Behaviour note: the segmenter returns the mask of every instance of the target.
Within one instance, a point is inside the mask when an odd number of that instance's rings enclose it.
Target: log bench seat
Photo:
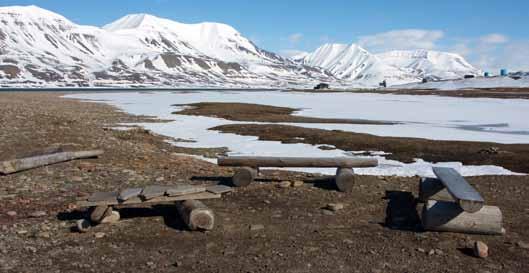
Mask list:
[[[422,178],[419,185],[419,201],[425,203],[422,212],[422,217],[423,226],[426,230],[470,233],[499,235],[505,232],[502,226],[502,215],[501,211],[498,207],[485,205],[485,201],[481,194],[460,175],[455,169],[440,167],[433,167],[433,172],[437,178]]]
[[[120,212],[113,210],[117,207],[123,207],[141,204],[154,204],[175,203],[181,217],[191,230],[201,229],[206,230],[212,229],[214,220],[213,212],[198,200],[221,198],[223,193],[230,192],[233,188],[224,185],[202,186],[198,186],[183,184],[178,185],[164,186],[156,185],[139,188],[127,188],[120,191],[110,192],[96,192],[87,197],[78,199],[76,205],[82,208],[89,208],[89,220],[91,224],[102,224],[120,221]]]
[[[241,187],[247,186],[252,183],[259,173],[259,168],[269,167],[282,168],[337,168],[335,182],[338,189],[343,192],[348,192],[352,191],[354,184],[354,173],[353,168],[365,168],[378,166],[378,160],[369,158],[338,157],[332,158],[287,157],[261,157],[239,156],[231,156],[227,157],[218,157],[218,165],[228,167],[239,167],[232,179],[234,186]]]

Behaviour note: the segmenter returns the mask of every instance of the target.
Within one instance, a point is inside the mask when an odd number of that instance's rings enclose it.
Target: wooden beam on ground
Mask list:
[[[434,173],[444,185],[452,196],[465,212],[476,212],[480,210],[484,205],[484,200],[480,194],[455,170],[451,168],[434,167],[433,170]]]
[[[447,190],[443,183],[439,179],[433,178],[421,178],[419,184],[419,193],[418,200],[424,203],[430,200],[454,201],[453,197]]]
[[[93,151],[65,152],[31,157],[21,159],[17,159],[8,161],[0,162],[0,173],[5,175],[14,173],[35,168],[49,165],[78,159],[92,158],[97,157],[103,154],[103,150],[95,150]]]
[[[423,226],[426,230],[437,231],[467,233],[493,235],[500,235],[504,233],[504,230],[502,226],[502,212],[498,207],[492,206],[484,206],[477,212],[473,213],[465,212],[457,203],[451,202],[429,200],[425,205],[422,212],[422,220]]]
[[[179,202],[176,204],[179,215],[189,228],[191,230],[213,230],[214,226],[215,219],[213,211],[200,201],[196,200],[185,200],[187,201]]]
[[[122,202],[118,201],[117,197],[112,200],[107,200],[96,202],[90,201],[86,199],[84,200],[79,200],[76,204],[80,207],[110,206],[119,205],[147,204],[160,203],[169,203],[177,201],[188,200],[195,200],[210,199],[221,198],[221,194],[216,194],[208,192],[203,192],[201,193],[193,194],[178,196],[162,196],[150,199],[145,201],[139,197],[134,197]]]
[[[297,157],[262,157],[240,156],[233,156],[229,157],[218,157],[218,166],[244,167],[244,166],[256,168],[261,167],[296,167],[319,168],[350,168],[373,167],[379,166],[377,159],[365,158],[338,157],[334,158],[319,158]]]

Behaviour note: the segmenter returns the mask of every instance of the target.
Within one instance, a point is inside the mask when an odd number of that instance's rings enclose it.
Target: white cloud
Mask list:
[[[295,33],[288,36],[288,42],[289,40],[292,44],[296,44],[302,40],[304,35],[301,33]]]
[[[509,41],[509,38],[506,36],[501,34],[495,33],[491,33],[493,34],[490,34],[480,37],[480,41],[483,43],[490,44],[501,44],[505,43]]]
[[[424,49],[434,49],[436,46],[436,42],[444,37],[444,32],[439,30],[408,29],[401,30],[396,30],[365,36],[361,36],[358,41],[358,44],[366,48],[367,50],[375,52],[380,52],[392,50],[401,50]]]

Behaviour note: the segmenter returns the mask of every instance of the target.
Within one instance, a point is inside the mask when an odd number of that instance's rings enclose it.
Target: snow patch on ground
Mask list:
[[[470,79],[466,79],[450,80],[433,82],[421,83],[414,83],[406,84],[402,85],[392,86],[392,88],[401,89],[428,89],[451,90],[467,89],[488,88],[518,88],[529,87],[529,77],[525,76],[517,80],[509,77],[474,78]]]
[[[292,124],[297,126],[369,132],[376,126],[383,134],[400,136],[403,126],[410,126],[403,132],[409,136],[426,135],[433,130],[432,138],[438,137],[459,139],[468,137],[482,139],[481,135],[488,135],[487,139],[503,142],[517,141],[529,144],[529,135],[510,134],[510,130],[529,130],[520,117],[529,114],[529,101],[519,100],[459,99],[429,96],[404,96],[369,94],[324,94],[273,92],[208,92],[188,93],[168,92],[158,92],[149,94],[133,93],[100,93],[67,95],[68,98],[99,100],[117,107],[131,114],[153,116],[174,121],[166,123],[151,123],[137,124],[156,133],[179,139],[191,140],[195,142],[175,142],[179,146],[197,148],[210,148],[227,147],[231,155],[332,157],[357,155],[360,151],[322,150],[316,146],[305,144],[285,144],[275,141],[259,141],[257,137],[232,134],[223,134],[207,129],[221,125],[242,123],[216,118],[171,114],[178,109],[171,104],[183,104],[201,102],[247,102],[297,108],[304,108],[297,114],[316,117],[342,118],[346,117],[376,120],[397,120],[407,123],[403,125],[371,125],[367,126],[339,124]],[[467,166],[457,162],[446,162],[433,164],[419,159],[409,164],[386,159],[382,150],[365,157],[376,157],[381,165],[375,168],[358,169],[356,173],[372,175],[432,176],[431,166],[449,166],[457,169],[465,176],[482,175],[509,175],[516,174],[499,166]],[[484,131],[476,132],[449,125],[450,121],[460,125],[492,124],[500,121],[509,125],[502,133]],[[316,169],[296,168],[291,170],[328,174],[333,174],[335,169]]]

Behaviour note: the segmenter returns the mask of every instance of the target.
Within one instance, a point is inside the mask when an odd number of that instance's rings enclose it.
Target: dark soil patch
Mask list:
[[[209,103],[205,103],[185,104],[186,105],[176,104],[172,106],[191,106],[191,108],[176,112],[173,114],[201,116],[216,117],[236,121],[278,122],[303,123],[325,123],[348,124],[363,124],[386,125],[396,124],[396,122],[386,121],[378,121],[358,119],[333,119],[296,116],[292,114],[300,109],[255,104],[239,103]]]

